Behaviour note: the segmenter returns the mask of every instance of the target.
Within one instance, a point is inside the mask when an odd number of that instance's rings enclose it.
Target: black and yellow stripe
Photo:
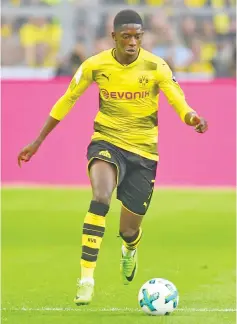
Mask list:
[[[99,251],[99,249],[94,249],[87,246],[82,246],[82,259],[85,261],[92,262],[96,262]]]
[[[82,243],[82,247],[81,266],[88,268],[95,268],[98,255],[101,243],[104,235],[105,229],[105,216],[108,211],[108,206],[98,202],[92,201],[90,208],[85,218],[83,228]]]
[[[140,242],[142,235],[142,230],[140,227],[138,231],[133,237],[124,237],[120,232],[120,236],[123,238],[123,242],[124,246],[128,249],[126,250],[135,250],[138,246]]]
[[[83,234],[91,235],[91,236],[95,235],[93,236],[103,237],[105,231],[105,227],[103,227],[87,223],[84,223],[83,230]]]

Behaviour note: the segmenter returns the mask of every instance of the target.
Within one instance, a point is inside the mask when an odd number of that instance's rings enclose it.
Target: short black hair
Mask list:
[[[122,10],[115,16],[114,21],[114,30],[115,30],[119,27],[125,24],[139,24],[142,26],[143,26],[143,22],[141,17],[140,16],[136,11],[130,10]]]

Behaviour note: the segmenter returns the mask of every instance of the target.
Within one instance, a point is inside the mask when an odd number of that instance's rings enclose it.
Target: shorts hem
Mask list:
[[[117,199],[121,201],[122,208],[123,207],[128,211],[138,216],[145,216],[146,212],[143,214],[139,214],[135,212],[134,212],[127,208],[119,198]]]

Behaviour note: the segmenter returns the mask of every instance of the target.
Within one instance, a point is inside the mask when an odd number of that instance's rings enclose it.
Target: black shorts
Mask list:
[[[122,203],[125,208],[134,213],[140,215],[145,215],[149,206],[153,192],[157,166],[157,162],[140,156],[130,152],[104,141],[92,141],[88,147],[87,155],[88,161],[88,172],[90,168],[91,163],[94,159],[98,159],[106,161],[113,164],[117,167],[117,197]]]

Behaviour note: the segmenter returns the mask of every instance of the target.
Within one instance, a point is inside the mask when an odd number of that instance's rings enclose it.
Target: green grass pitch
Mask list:
[[[3,188],[2,193],[2,324],[93,324],[97,323],[106,324],[140,324],[144,323],[173,324],[235,324],[235,228],[235,190],[160,189],[155,191],[150,208],[143,224],[144,234],[139,250],[139,271],[135,280],[130,286],[124,286],[120,283],[119,266],[121,240],[117,237],[118,231],[120,203],[114,198],[107,219],[107,227],[97,265],[95,298],[90,306],[74,307],[73,300],[76,290],[76,279],[79,274],[82,223],[91,198],[91,192],[85,189],[35,188],[15,189]],[[137,300],[138,290],[144,282],[154,277],[162,277],[174,282],[179,291],[180,299],[178,310],[169,316],[161,317],[148,316],[139,311]]]

